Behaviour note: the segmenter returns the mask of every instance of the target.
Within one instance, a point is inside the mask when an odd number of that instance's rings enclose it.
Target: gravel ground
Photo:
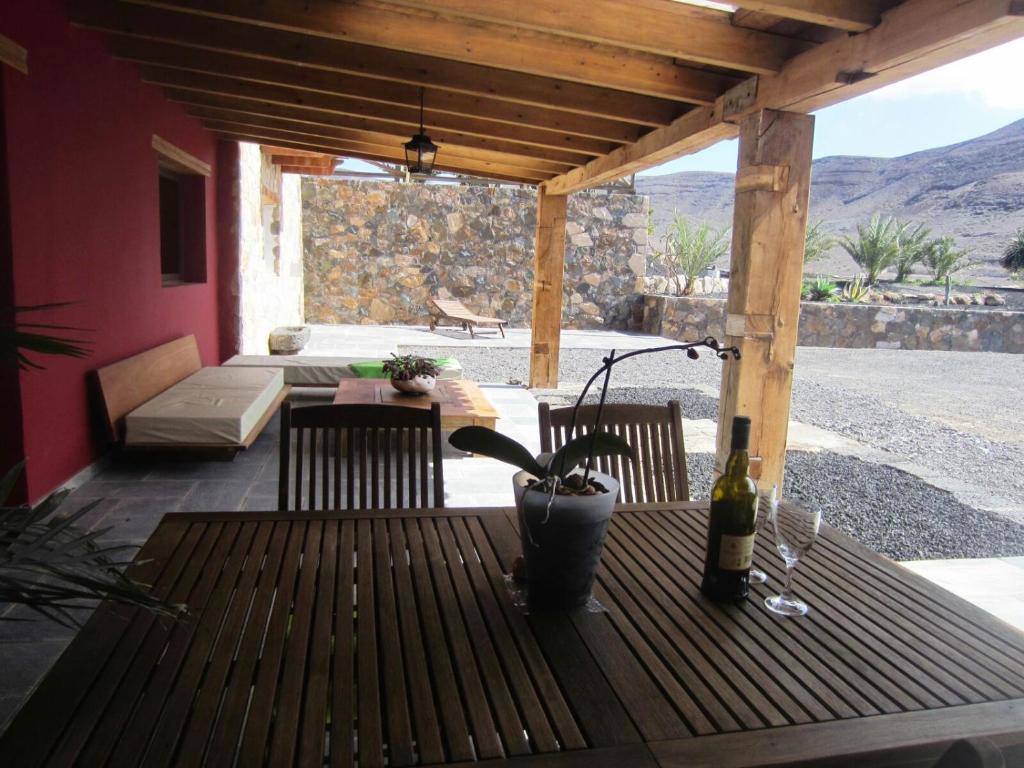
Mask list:
[[[874,350],[799,350],[798,356],[813,358],[802,376],[800,359],[796,365],[792,418],[826,429],[938,471],[953,480],[992,487],[994,496],[1018,511],[1024,522],[1024,441],[999,439],[984,429],[957,428],[936,417],[910,412],[898,402],[919,381],[901,376],[900,359],[889,352],[876,358],[866,354]],[[791,452],[787,458],[786,492],[806,503],[820,506],[827,520],[871,547],[896,559],[1014,556],[1024,555],[1024,525],[991,512],[973,509],[911,474],[839,454]],[[703,355],[698,362],[664,355],[627,360],[614,369],[609,401],[659,403],[679,398],[686,418],[717,420],[717,396],[721,365],[712,355]],[[527,349],[422,347],[403,351],[432,355],[454,354],[469,377],[479,381],[525,381],[529,374]],[[600,364],[605,353],[597,350],[564,349],[559,371],[566,393],[541,393],[542,398],[565,403]],[[958,388],[956,408],[963,409],[968,401],[975,362],[959,353],[931,353],[948,355],[934,359],[961,369],[946,370],[937,380]],[[1020,363],[1013,355],[983,357],[1008,369],[1013,380],[1000,384],[998,374],[986,369],[985,417],[998,413],[1001,393],[1010,394],[1020,383],[1013,372]],[[694,497],[707,496],[711,456],[695,453],[691,459],[691,487]],[[830,366],[857,378],[856,386],[828,376],[830,353],[837,360]],[[879,397],[868,394],[863,379],[878,378]],[[915,365],[931,365],[920,356],[908,358]],[[932,395],[937,388],[934,381],[929,384]]]

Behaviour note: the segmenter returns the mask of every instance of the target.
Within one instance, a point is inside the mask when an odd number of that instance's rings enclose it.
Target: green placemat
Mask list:
[[[349,364],[350,370],[354,373],[357,378],[387,378],[383,370],[384,361],[367,361],[365,362],[358,362]],[[443,369],[452,365],[454,361],[453,358],[440,358],[433,361],[438,367]]]

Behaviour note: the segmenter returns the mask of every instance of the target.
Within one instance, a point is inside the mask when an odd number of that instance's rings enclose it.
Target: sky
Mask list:
[[[1024,38],[1014,41],[815,113],[814,157],[845,155],[893,157],[964,141],[988,133],[1024,117],[1024,85],[1020,82],[1024,71]],[[737,141],[726,141],[697,154],[674,160],[646,171],[639,175],[658,175],[683,171],[706,171],[735,172]]]

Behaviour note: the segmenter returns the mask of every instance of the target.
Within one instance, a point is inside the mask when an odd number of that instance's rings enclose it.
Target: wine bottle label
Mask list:
[[[751,534],[746,536],[735,536],[723,534],[720,539],[718,563],[718,567],[723,570],[736,571],[748,570],[751,566],[755,535]]]

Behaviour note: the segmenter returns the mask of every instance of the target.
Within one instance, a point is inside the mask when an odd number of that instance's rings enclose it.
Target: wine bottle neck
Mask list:
[[[732,476],[746,476],[749,472],[749,451],[746,449],[733,449],[728,458],[725,470],[725,474]]]

